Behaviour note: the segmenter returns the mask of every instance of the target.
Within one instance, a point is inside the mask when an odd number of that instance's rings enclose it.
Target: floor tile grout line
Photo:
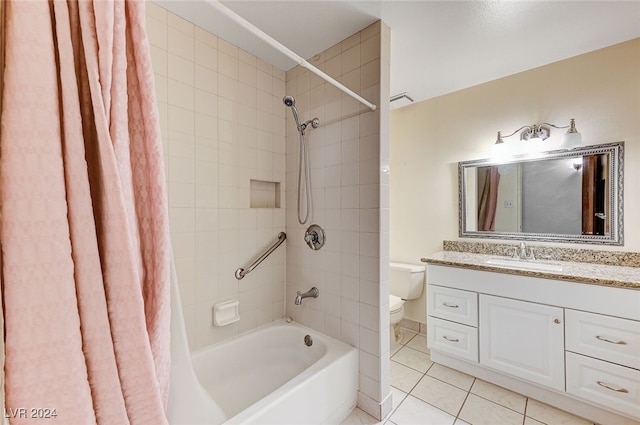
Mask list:
[[[520,412],[510,407],[504,405],[494,400],[492,400],[488,398],[473,392],[470,389],[469,393],[492,403],[510,410],[516,413],[526,416],[524,412]],[[525,404],[525,411],[526,413],[526,402]],[[476,378],[476,380],[480,379],[481,378]],[[513,394],[519,394],[517,393],[513,392],[515,393]],[[526,395],[525,398],[527,398]]]
[[[455,388],[463,391],[470,392],[471,388],[471,387],[468,389],[462,388],[456,385],[439,378],[432,375],[428,375],[430,377],[444,383],[449,385]],[[472,382],[472,386],[473,384],[477,378],[473,377],[471,377],[475,380]],[[425,371],[425,375],[427,375],[427,374]],[[431,369],[431,368],[432,367],[428,368]],[[435,364],[437,363],[432,363]]]
[[[431,362],[433,363],[426,369],[428,370],[424,372],[420,372],[418,373],[422,373],[422,377],[420,377],[407,394],[410,395],[411,395],[411,393],[427,374],[428,372],[435,363]],[[413,368],[412,370],[414,370]],[[417,396],[416,398],[418,398]]]
[[[390,358],[390,361],[392,361],[396,363],[401,365],[418,372],[421,373],[426,373],[426,371],[424,372],[409,365],[401,362],[392,358]],[[427,369],[428,370],[434,362],[430,360],[429,360],[431,363]]]
[[[459,417],[459,416],[463,409],[465,404],[471,393],[470,391],[477,378],[474,378],[474,379],[470,388],[466,395],[464,400],[459,409],[457,414],[456,415],[454,421],[454,425],[457,421]]]

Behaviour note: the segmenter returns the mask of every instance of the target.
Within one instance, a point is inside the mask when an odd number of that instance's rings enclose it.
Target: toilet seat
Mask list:
[[[389,294],[389,310],[391,314],[396,313],[402,310],[404,305],[404,300],[397,296]]]
[[[402,333],[400,330],[400,322],[402,321],[404,314],[404,303],[406,302],[399,297],[391,294],[389,296],[389,308],[390,316],[389,314],[390,324],[390,343],[392,348],[396,346],[401,342],[402,338]]]

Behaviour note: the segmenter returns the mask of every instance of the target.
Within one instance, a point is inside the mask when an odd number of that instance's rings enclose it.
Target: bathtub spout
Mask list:
[[[297,291],[297,295],[295,299],[295,305],[300,305],[302,304],[302,300],[305,298],[311,297],[316,298],[318,297],[319,293],[318,289],[316,287],[312,287],[308,292],[302,293],[299,291]]]

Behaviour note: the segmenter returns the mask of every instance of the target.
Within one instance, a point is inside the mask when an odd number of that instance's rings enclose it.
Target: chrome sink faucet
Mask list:
[[[301,305],[304,298],[313,297],[313,298],[317,298],[319,294],[317,287],[312,287],[308,292],[302,293],[298,290],[295,300],[295,305]]]
[[[530,256],[527,255],[527,249],[526,244],[523,240],[520,244],[519,248],[517,247],[514,249],[516,250],[515,257],[525,261],[531,260],[535,260],[534,254],[532,249],[530,248],[529,247]]]
[[[526,245],[524,241],[523,240],[520,244],[519,253],[519,258],[523,260],[526,260],[527,258],[526,249]]]

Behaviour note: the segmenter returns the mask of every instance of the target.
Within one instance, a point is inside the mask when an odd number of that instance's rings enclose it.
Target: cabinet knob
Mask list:
[[[556,324],[560,324],[561,322],[562,321],[558,318],[556,318],[555,320],[554,318],[554,323]]]

